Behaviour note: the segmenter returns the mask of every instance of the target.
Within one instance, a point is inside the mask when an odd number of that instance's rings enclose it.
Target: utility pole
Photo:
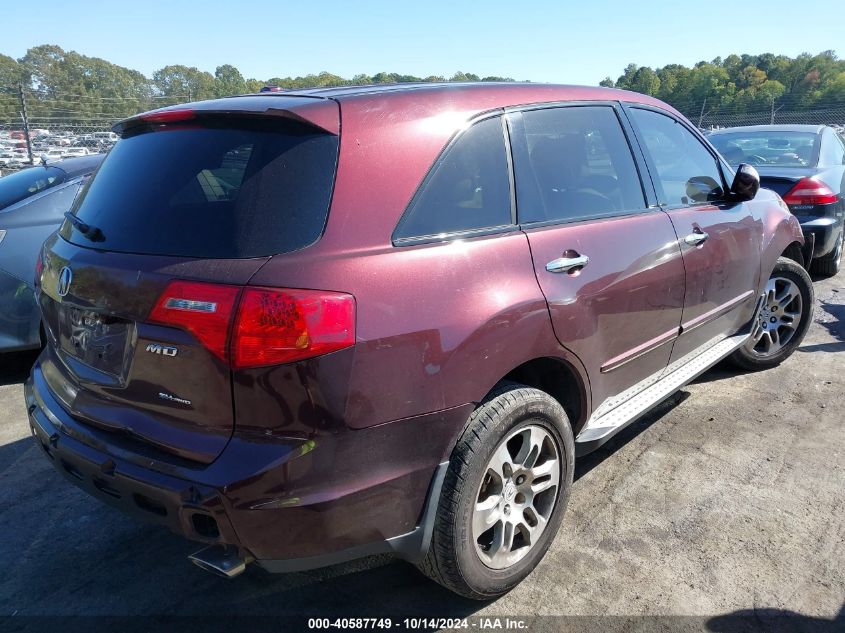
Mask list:
[[[30,166],[34,164],[32,148],[32,142],[30,137],[28,117],[23,83],[19,83],[19,95],[21,107],[21,111],[20,114],[22,119]]]
[[[704,101],[703,101],[702,105],[698,122],[698,126],[699,130],[701,128],[704,115],[707,98],[705,97]]]

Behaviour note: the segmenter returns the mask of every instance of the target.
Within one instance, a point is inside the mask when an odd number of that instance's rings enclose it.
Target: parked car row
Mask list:
[[[120,140],[84,187],[36,257],[34,289],[45,345],[24,388],[32,433],[62,475],[106,503],[207,545],[191,559],[203,568],[231,578],[253,563],[275,572],[313,568],[379,552],[394,552],[457,594],[485,600],[505,593],[534,569],[550,545],[564,516],[576,459],[602,445],[648,410],[724,358],[749,371],[774,367],[798,348],[812,320],[811,229],[773,190],[762,188],[757,169],[778,155],[779,141],[736,140],[743,157],[724,157],[677,111],[650,96],[600,88],[482,83],[270,92],[173,107],[137,115],[119,124]],[[814,198],[814,217],[831,217],[841,233],[842,215]]]
[[[98,132],[79,134],[68,131],[51,131],[44,129],[31,129],[31,134],[33,162],[38,163],[44,160],[51,162],[63,159],[105,153],[111,148],[118,138],[114,132]],[[20,169],[30,165],[29,154],[24,133],[20,131],[0,130],[0,169],[6,168],[10,170]]]

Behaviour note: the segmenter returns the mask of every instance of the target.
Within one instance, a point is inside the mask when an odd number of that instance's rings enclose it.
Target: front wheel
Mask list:
[[[441,494],[430,548],[420,567],[421,571],[450,590],[473,599],[492,599],[509,591],[537,566],[556,534],[567,504],[574,471],[574,439],[566,414],[558,402],[542,391],[513,383],[505,383],[491,393],[472,414],[468,425],[453,451]]]
[[[814,295],[812,282],[805,269],[792,260],[782,257],[777,262],[766,285],[763,301],[751,324],[751,334],[747,342],[730,357],[733,363],[746,370],[762,370],[778,365],[791,355],[800,345],[812,320]]]

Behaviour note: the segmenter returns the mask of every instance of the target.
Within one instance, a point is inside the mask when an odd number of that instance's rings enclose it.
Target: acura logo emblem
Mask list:
[[[61,269],[59,276],[57,287],[58,296],[63,297],[67,295],[69,291],[73,276],[71,269],[66,266]]]

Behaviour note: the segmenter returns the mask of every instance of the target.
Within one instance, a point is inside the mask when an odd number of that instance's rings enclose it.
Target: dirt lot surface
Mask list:
[[[780,367],[763,373],[741,374],[722,366],[715,368],[597,452],[581,460],[565,523],[542,565],[522,584],[505,597],[488,604],[460,600],[422,577],[411,566],[382,557],[311,572],[272,576],[256,568],[229,582],[190,566],[185,557],[198,548],[165,530],[136,523],[80,492],[59,476],[31,440],[23,403],[22,384],[33,355],[0,356],[0,569],[0,619],[0,624],[27,631],[34,615],[140,615],[387,616],[468,617],[482,627],[480,616],[580,615],[589,616],[702,616],[691,620],[662,620],[713,630],[730,630],[731,617],[748,616],[752,625],[790,611],[803,626],[845,629],[845,272],[836,278],[816,281],[815,321],[801,349]]]

